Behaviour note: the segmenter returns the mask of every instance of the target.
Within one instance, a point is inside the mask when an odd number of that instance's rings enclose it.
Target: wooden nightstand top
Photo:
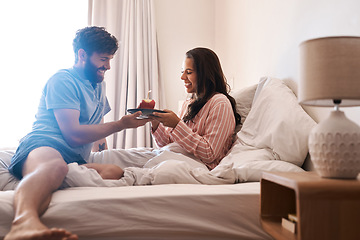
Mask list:
[[[323,178],[319,176],[316,172],[303,172],[299,173],[285,172],[264,172],[262,179],[264,179],[292,189],[298,194],[301,194],[302,196],[310,194],[313,198],[328,197],[335,198],[340,196],[341,198],[348,197],[360,198],[360,178],[354,179],[337,179]],[[323,197],[322,193],[326,193],[331,192],[331,196],[327,195]]]

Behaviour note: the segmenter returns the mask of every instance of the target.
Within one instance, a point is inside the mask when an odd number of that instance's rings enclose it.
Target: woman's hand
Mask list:
[[[164,111],[167,113],[154,112],[153,114],[154,116],[150,118],[153,120],[152,122],[154,125],[153,121],[156,120],[159,122],[161,122],[164,126],[168,127],[175,128],[180,120],[181,120],[175,113],[170,110],[165,109]],[[153,128],[154,130],[154,126],[153,124]],[[157,129],[157,126],[156,127]]]
[[[160,123],[156,118],[157,117],[149,117],[151,118],[152,132],[155,132],[157,129]]]

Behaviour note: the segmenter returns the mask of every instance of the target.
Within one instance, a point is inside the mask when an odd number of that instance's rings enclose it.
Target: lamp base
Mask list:
[[[336,110],[338,111],[332,111],[327,119],[319,123],[311,132],[309,138],[309,153],[314,164],[314,168],[321,177],[332,178],[347,178],[349,179],[356,178],[360,171],[360,127],[345,116],[344,112]]]

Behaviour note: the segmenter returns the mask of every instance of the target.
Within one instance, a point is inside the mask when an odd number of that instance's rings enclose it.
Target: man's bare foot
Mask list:
[[[5,236],[4,240],[66,240],[78,240],[78,236],[64,229],[58,228],[48,228],[40,222],[34,221],[36,222],[30,222],[29,220],[20,224],[14,223],[9,233]]]

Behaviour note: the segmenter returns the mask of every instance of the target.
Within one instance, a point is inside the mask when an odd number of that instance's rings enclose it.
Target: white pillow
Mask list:
[[[12,156],[14,155],[14,151],[0,151],[0,169],[6,169],[6,171],[9,165],[10,165]]]
[[[250,86],[239,90],[232,93],[231,92],[231,96],[235,99],[236,103],[236,108],[237,112],[241,115],[242,119],[242,123],[244,122],[251,108],[255,92],[258,84],[255,84]]]
[[[236,178],[236,182],[260,181],[263,172],[267,171],[286,172],[303,172],[304,170],[298,166],[294,164],[277,159],[271,150],[267,148],[258,148],[250,146],[243,145],[238,138],[233,147],[229,152],[222,160],[216,169],[221,166],[233,164],[233,168]]]
[[[8,166],[10,165],[11,159],[14,153],[14,151],[0,151],[0,191],[11,190],[15,189],[15,188],[18,183],[19,182],[17,178],[16,178],[11,174],[10,174],[8,170]]]
[[[245,145],[238,139],[234,142],[233,146],[228,153],[221,161],[219,165],[225,164],[227,165],[232,163],[234,168],[237,167],[241,166],[246,163],[249,162],[261,160],[276,160],[276,158],[269,149],[265,148],[258,148],[251,146]]]
[[[244,88],[231,93],[230,95],[235,99],[236,103],[236,109],[239,114],[240,114],[241,118],[241,124],[236,125],[235,133],[236,133],[241,130],[242,125],[244,122],[251,108],[255,92],[257,88],[257,84],[254,84],[254,85],[247,87]]]
[[[259,95],[260,95],[261,90],[264,88],[271,79],[270,77],[262,77],[261,79],[260,77],[259,84],[258,82],[257,86],[252,102],[253,105],[254,103]]]
[[[302,165],[307,154],[308,150],[308,137],[311,130],[316,124],[314,120],[308,115],[298,103],[298,101],[292,90],[283,83],[280,79],[268,78],[261,91],[256,98],[240,132],[237,134],[240,142],[245,145],[260,149],[269,149],[274,155],[278,156],[275,158],[292,163],[298,166]]]
[[[240,166],[236,168],[234,168],[234,171],[236,175],[236,182],[245,182],[260,181],[262,176],[263,171],[264,172],[269,172],[273,171],[278,172],[304,172],[305,170],[291,163],[283,161],[273,160],[258,160],[260,161],[255,161],[247,162]]]

